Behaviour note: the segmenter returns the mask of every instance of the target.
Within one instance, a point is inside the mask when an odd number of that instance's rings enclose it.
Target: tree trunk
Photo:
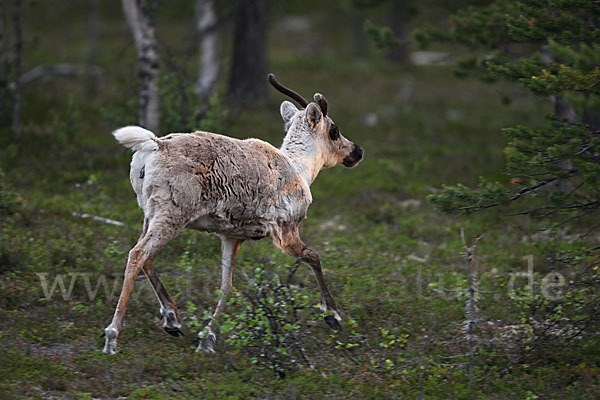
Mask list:
[[[21,68],[22,42],[21,8],[21,0],[14,0],[14,13],[13,17],[14,39],[14,52],[13,75],[14,86],[13,109],[12,130],[14,134],[19,134],[20,130],[21,100],[21,86],[20,82]]]
[[[6,2],[0,2],[0,127],[7,127],[11,125],[12,94],[10,93],[9,86],[10,79],[9,74],[8,57],[10,50],[8,49],[7,8]]]
[[[122,0],[122,5],[127,22],[132,32],[138,56],[139,100],[139,124],[155,133],[159,134],[160,122],[159,95],[158,85],[159,71],[159,57],[155,35],[154,22],[155,13],[159,0]]]
[[[218,37],[216,28],[217,18],[214,9],[214,0],[196,0],[196,26],[198,35],[200,42],[200,68],[199,77],[196,86],[196,92],[199,96],[206,97],[211,94],[217,81],[220,67],[218,56]]]
[[[88,67],[93,68],[97,63],[98,46],[99,28],[99,0],[89,0],[88,21],[88,50],[86,58],[86,63]]]
[[[98,80],[94,79],[94,70],[98,68],[97,66],[99,33],[99,6],[100,0],[88,0],[88,17],[87,32],[88,46],[85,64],[86,88],[90,93],[94,93],[97,86]]]
[[[586,100],[588,100],[588,106],[584,108],[582,116],[582,123],[589,125],[592,130],[596,131],[600,130],[600,113],[597,107],[593,107],[589,102],[589,94],[586,94]]]
[[[391,60],[403,63],[408,60],[408,50],[406,42],[410,35],[410,30],[408,25],[408,21],[411,17],[413,13],[409,6],[401,2],[394,1],[392,5],[390,16],[390,26],[395,37],[399,39],[400,43],[392,48],[388,52],[388,56]]]
[[[267,96],[267,86],[266,81],[267,69],[266,46],[266,0],[260,0],[248,1],[244,0],[234,0],[234,36],[232,66],[229,84],[228,95],[234,102],[240,104],[265,100]]]
[[[554,115],[559,119],[565,119],[572,123],[576,123],[578,119],[576,112],[573,108],[562,95],[553,95],[549,97],[554,106]],[[560,180],[554,184],[550,186],[550,190],[554,188],[560,192],[567,193],[573,189],[573,183],[569,180]],[[553,55],[549,52],[549,46],[546,45],[541,47],[541,58],[544,63],[549,64],[557,61]],[[566,171],[571,170],[573,165],[571,160],[565,160],[560,163],[561,168]]]

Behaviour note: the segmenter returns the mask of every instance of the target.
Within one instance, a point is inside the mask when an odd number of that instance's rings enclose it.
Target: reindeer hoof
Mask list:
[[[164,326],[163,329],[164,327],[165,332],[173,336],[177,337],[182,336],[183,338],[184,334],[183,330],[179,327]]]
[[[181,328],[181,323],[176,313],[173,309],[167,309],[161,308],[160,314],[163,320],[163,329],[169,334],[176,337],[184,336],[183,330]]]
[[[195,351],[196,353],[203,352],[208,354],[212,354],[216,353],[215,347],[216,345],[216,336],[209,327],[205,329],[205,330],[198,334],[198,338],[200,342]]]
[[[332,329],[337,331],[341,331],[342,330],[342,326],[340,322],[336,319],[334,315],[327,315],[323,317],[327,325]]]
[[[200,353],[198,352],[203,352],[207,354],[212,354],[216,353],[215,347],[216,343],[216,341],[209,338],[205,338],[200,340],[200,343],[196,349],[195,352]]]
[[[105,337],[105,345],[103,349],[103,353],[113,355],[117,353],[117,332],[113,329],[106,329],[104,332],[103,336]]]

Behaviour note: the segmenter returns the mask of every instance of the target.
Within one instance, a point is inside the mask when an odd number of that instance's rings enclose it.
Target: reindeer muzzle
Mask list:
[[[359,146],[355,144],[354,143],[352,150],[350,154],[344,158],[343,163],[344,166],[349,167],[353,167],[359,163],[362,160],[363,156],[363,149]]]

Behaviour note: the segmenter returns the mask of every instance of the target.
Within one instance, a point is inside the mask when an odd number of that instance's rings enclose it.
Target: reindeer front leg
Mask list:
[[[224,310],[227,299],[230,293],[230,289],[232,285],[234,264],[239,250],[243,240],[234,239],[222,236],[221,240],[222,260],[221,264],[222,270],[221,291],[221,295],[214,312],[211,320],[203,331],[198,334],[200,342],[195,352],[215,353],[216,336],[212,329],[213,322],[219,318]]]
[[[336,304],[327,287],[323,273],[319,256],[316,252],[306,247],[305,247],[297,258],[306,263],[310,266],[315,276],[322,296],[320,308],[322,312],[327,312],[331,313],[324,316],[325,321],[329,327],[335,330],[342,330],[341,318],[337,310]]]
[[[304,262],[309,265],[313,272],[317,281],[321,294],[321,311],[327,314],[323,317],[329,327],[335,330],[342,330],[341,319],[334,300],[330,293],[325,281],[319,256],[316,252],[305,246],[304,242],[299,238],[297,227],[289,231],[282,244],[283,250],[297,259]]]

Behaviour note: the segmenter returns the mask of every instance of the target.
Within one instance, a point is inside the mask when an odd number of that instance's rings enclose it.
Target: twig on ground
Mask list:
[[[106,218],[93,215],[85,213],[73,212],[72,211],[72,216],[80,218],[89,219],[90,219],[108,224],[119,226],[129,227],[130,226],[122,222]]]

